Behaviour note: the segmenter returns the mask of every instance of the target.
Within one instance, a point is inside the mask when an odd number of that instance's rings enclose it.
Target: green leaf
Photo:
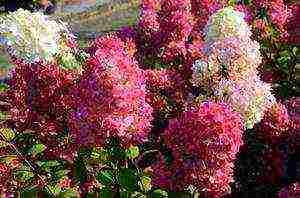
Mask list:
[[[19,181],[26,182],[34,177],[34,174],[29,167],[23,165],[20,169],[21,170],[19,170],[15,172],[16,176],[16,177]]]
[[[35,187],[31,187],[20,191],[20,198],[26,198],[31,197],[29,198],[34,198],[38,197],[37,192],[38,194],[38,189]]]
[[[44,161],[40,161],[36,162],[37,165],[41,167],[41,169],[47,172],[51,172],[52,173],[54,168],[59,167],[57,166],[61,166],[61,163],[59,161],[55,160],[42,160]]]
[[[14,160],[18,159],[17,155],[8,155],[4,156],[1,156],[0,161],[4,163],[9,164]]]
[[[229,0],[228,3],[229,6],[234,6],[236,4],[236,0]]]
[[[131,198],[147,198],[147,196],[140,192],[134,192],[131,196]]]
[[[244,4],[246,5],[250,5],[252,0],[243,0]]]
[[[53,194],[57,196],[57,194],[58,196],[60,192],[61,194],[61,189],[59,185],[57,184],[53,185],[49,185],[47,186],[49,189],[50,190],[46,189],[49,194],[52,195]],[[48,191],[51,190],[51,192]]]
[[[99,193],[99,197],[104,198],[112,198],[113,196],[112,190],[110,188],[106,187],[104,188],[102,188]]]
[[[86,180],[87,176],[87,171],[88,173],[86,166],[86,165],[82,157],[80,157],[75,160],[75,176],[77,180],[78,181],[82,182]]]
[[[122,148],[118,147],[114,147],[110,149],[112,157],[117,158],[119,160],[124,160],[126,158],[126,154],[125,152]]]
[[[5,112],[1,111],[0,112],[0,121],[4,121],[8,119],[9,119],[10,116]]]
[[[98,181],[104,185],[111,185],[113,183],[114,179],[114,174],[113,170],[104,170],[99,172],[98,172],[96,177],[98,180]]]
[[[0,141],[0,148],[4,148],[10,145],[9,144],[9,143],[4,141]]]
[[[71,170],[62,169],[64,170],[60,170],[55,172],[54,173],[53,175],[55,180],[59,180],[65,177],[67,177],[67,175],[70,171]]]
[[[46,146],[42,144],[36,144],[29,150],[29,154],[35,156],[38,154],[42,153],[46,148]]]
[[[75,191],[71,189],[69,189],[65,190],[65,191],[60,193],[59,196],[61,198],[77,198],[78,197],[78,193]]]
[[[132,192],[138,189],[138,181],[137,172],[131,169],[121,169],[118,177],[120,184],[123,188]]]
[[[5,141],[9,142],[11,141],[15,138],[15,134],[13,130],[9,128],[2,128],[0,129],[1,137],[3,137]]]
[[[9,88],[9,86],[8,85],[4,83],[0,83],[0,93],[3,92],[7,91]]]
[[[167,192],[160,189],[158,189],[154,190],[151,194],[151,198],[167,198],[168,197],[168,193]]]
[[[94,148],[91,153],[91,158],[98,161],[99,162],[103,163],[102,164],[110,162],[109,161],[109,156],[106,150],[104,149],[98,149]]]
[[[131,194],[133,193],[126,191],[121,191],[120,194],[120,198],[131,198]]]
[[[130,159],[134,159],[139,156],[139,147],[137,146],[133,146],[129,147],[126,151],[126,156]]]

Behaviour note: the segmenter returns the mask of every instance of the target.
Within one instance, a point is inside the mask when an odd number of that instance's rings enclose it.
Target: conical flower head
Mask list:
[[[250,28],[247,24],[244,19],[244,13],[237,11],[236,11],[231,7],[227,7],[225,8],[220,10],[211,16],[205,28],[205,41],[208,43],[214,42],[220,40],[233,37],[242,39],[246,39],[250,38],[251,34]]]
[[[52,61],[55,54],[59,53],[61,40],[64,38],[62,33],[69,33],[66,27],[63,23],[59,23],[53,20],[49,20],[48,17],[39,12],[34,13],[21,9],[20,9],[15,12],[7,14],[0,18],[0,34],[2,38],[2,42],[9,50],[11,55],[25,60],[27,62],[31,63],[42,60],[47,61]]]

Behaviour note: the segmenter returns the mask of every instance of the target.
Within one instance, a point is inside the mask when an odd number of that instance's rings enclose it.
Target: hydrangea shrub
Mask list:
[[[22,10],[1,17],[0,34],[14,65],[5,81],[0,87],[0,195],[6,197],[16,196],[19,192],[21,196],[102,197],[247,197],[253,193],[261,197],[285,196],[297,187],[299,158],[299,140],[298,98],[282,99],[294,95],[278,92],[278,79],[287,79],[291,88],[293,81],[293,49],[285,43],[287,36],[287,24],[291,12],[282,1],[252,1],[142,0],[140,18],[135,27],[125,27],[116,32],[100,36],[85,49],[79,49],[75,38],[65,24],[48,19],[40,13],[32,13]],[[264,69],[275,63],[282,67],[289,71],[274,81],[266,81]],[[277,68],[277,73],[286,71]],[[271,56],[267,51],[270,44]]]

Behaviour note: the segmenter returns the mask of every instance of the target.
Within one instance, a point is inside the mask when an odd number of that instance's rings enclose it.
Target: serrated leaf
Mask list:
[[[97,176],[98,181],[104,185],[109,185],[113,183],[114,179],[114,175],[113,170],[104,170],[99,172],[98,171],[96,178]]]
[[[15,172],[16,178],[21,181],[24,182],[26,182],[34,177],[34,174],[29,167],[23,165],[19,170]]]
[[[8,142],[12,141],[15,137],[15,134],[13,130],[9,128],[2,128],[0,129],[1,137],[5,139],[4,140]]]
[[[132,192],[138,189],[138,179],[136,171],[135,171],[131,169],[121,169],[118,177],[121,187]]]
[[[167,198],[168,197],[168,193],[167,192],[160,189],[158,189],[154,190],[151,194],[151,198]]]
[[[43,152],[46,148],[46,146],[42,144],[36,144],[29,150],[29,154],[34,156]]]
[[[133,146],[129,147],[126,151],[126,156],[130,159],[134,159],[139,156],[139,147],[137,146]]]

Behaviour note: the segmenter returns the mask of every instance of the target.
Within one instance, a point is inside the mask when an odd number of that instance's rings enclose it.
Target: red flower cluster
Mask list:
[[[9,81],[10,89],[7,93],[6,100],[10,105],[9,113],[12,119],[8,121],[19,132],[23,132],[27,130],[33,131],[42,142],[47,145],[45,152],[45,155],[50,158],[57,157],[63,157],[67,149],[62,145],[60,140],[57,137],[58,135],[63,136],[67,121],[68,113],[70,109],[70,102],[69,91],[73,84],[76,78],[76,73],[62,69],[56,65],[39,62],[32,64],[27,64],[19,60],[15,60],[15,67],[11,72],[11,78]],[[74,155],[75,155],[74,150],[72,150]],[[56,150],[55,154],[52,153]]]
[[[40,117],[58,120],[61,120],[69,106],[66,96],[76,77],[75,73],[64,70],[55,65],[42,63],[28,64],[18,60],[14,62],[16,66],[11,74],[12,78],[8,81],[11,88],[8,93],[9,101],[12,107],[12,112],[13,118],[16,122],[16,128],[21,131],[32,128],[36,119],[40,119]]]
[[[224,104],[220,104],[211,102],[205,102],[196,106],[185,112],[179,117],[170,121],[169,125],[164,134],[164,141],[166,145],[172,152],[173,159],[172,165],[167,166],[160,162],[154,173],[155,177],[154,184],[162,184],[173,191],[181,191],[190,185],[194,185],[201,191],[206,191],[216,196],[220,195],[228,190],[233,172],[233,161],[242,143],[243,122],[240,116],[233,112],[231,108]]]
[[[241,3],[236,5],[236,9],[240,11],[245,11],[245,19],[248,23],[253,25],[254,32],[258,30],[258,34],[255,34],[257,40],[264,40],[270,33],[270,27],[273,26],[275,30],[279,32],[279,36],[272,35],[272,39],[276,39],[278,41],[284,38],[286,39],[288,34],[287,29],[288,22],[291,17],[291,9],[285,4],[283,0],[254,0],[248,5],[247,5]]]
[[[12,171],[10,167],[6,164],[2,163],[0,163],[0,193],[4,193],[7,192],[8,188],[10,185],[10,183],[9,183],[11,180],[12,174],[11,176]]]
[[[290,119],[287,110],[283,104],[277,103],[268,109],[264,114],[264,116],[259,127],[257,131],[266,141],[270,143],[274,143],[279,140],[280,137],[288,135],[287,134],[291,126]]]
[[[78,84],[73,88],[74,105],[73,103],[74,111],[69,121],[69,126],[71,133],[75,138],[78,143],[85,145],[92,145],[90,144],[102,145],[107,137],[116,136],[121,137],[122,141],[132,143],[139,142],[145,139],[149,130],[152,117],[152,109],[145,101],[145,96],[146,92],[145,87],[144,74],[142,70],[138,68],[137,62],[131,57],[125,49],[126,45],[115,35],[98,38],[94,44],[96,50],[95,54],[88,60],[83,73]]]
[[[192,16],[190,11],[191,9],[191,5],[189,0],[178,0],[174,1],[168,0],[154,1],[150,1],[142,1],[141,9],[142,9],[138,27],[139,31],[142,33],[142,37],[144,37],[147,45],[152,49],[157,48],[155,56],[158,56],[162,58],[164,62],[168,63],[173,61],[180,56],[186,55],[186,42],[192,30],[193,24]]]
[[[147,100],[150,105],[156,110],[161,110],[165,109],[168,105],[168,101],[172,101],[176,107],[179,112],[181,111],[185,101],[187,94],[187,90],[184,81],[183,76],[174,69],[161,69],[159,70],[146,70],[146,76],[147,88],[149,91],[147,94]]]

